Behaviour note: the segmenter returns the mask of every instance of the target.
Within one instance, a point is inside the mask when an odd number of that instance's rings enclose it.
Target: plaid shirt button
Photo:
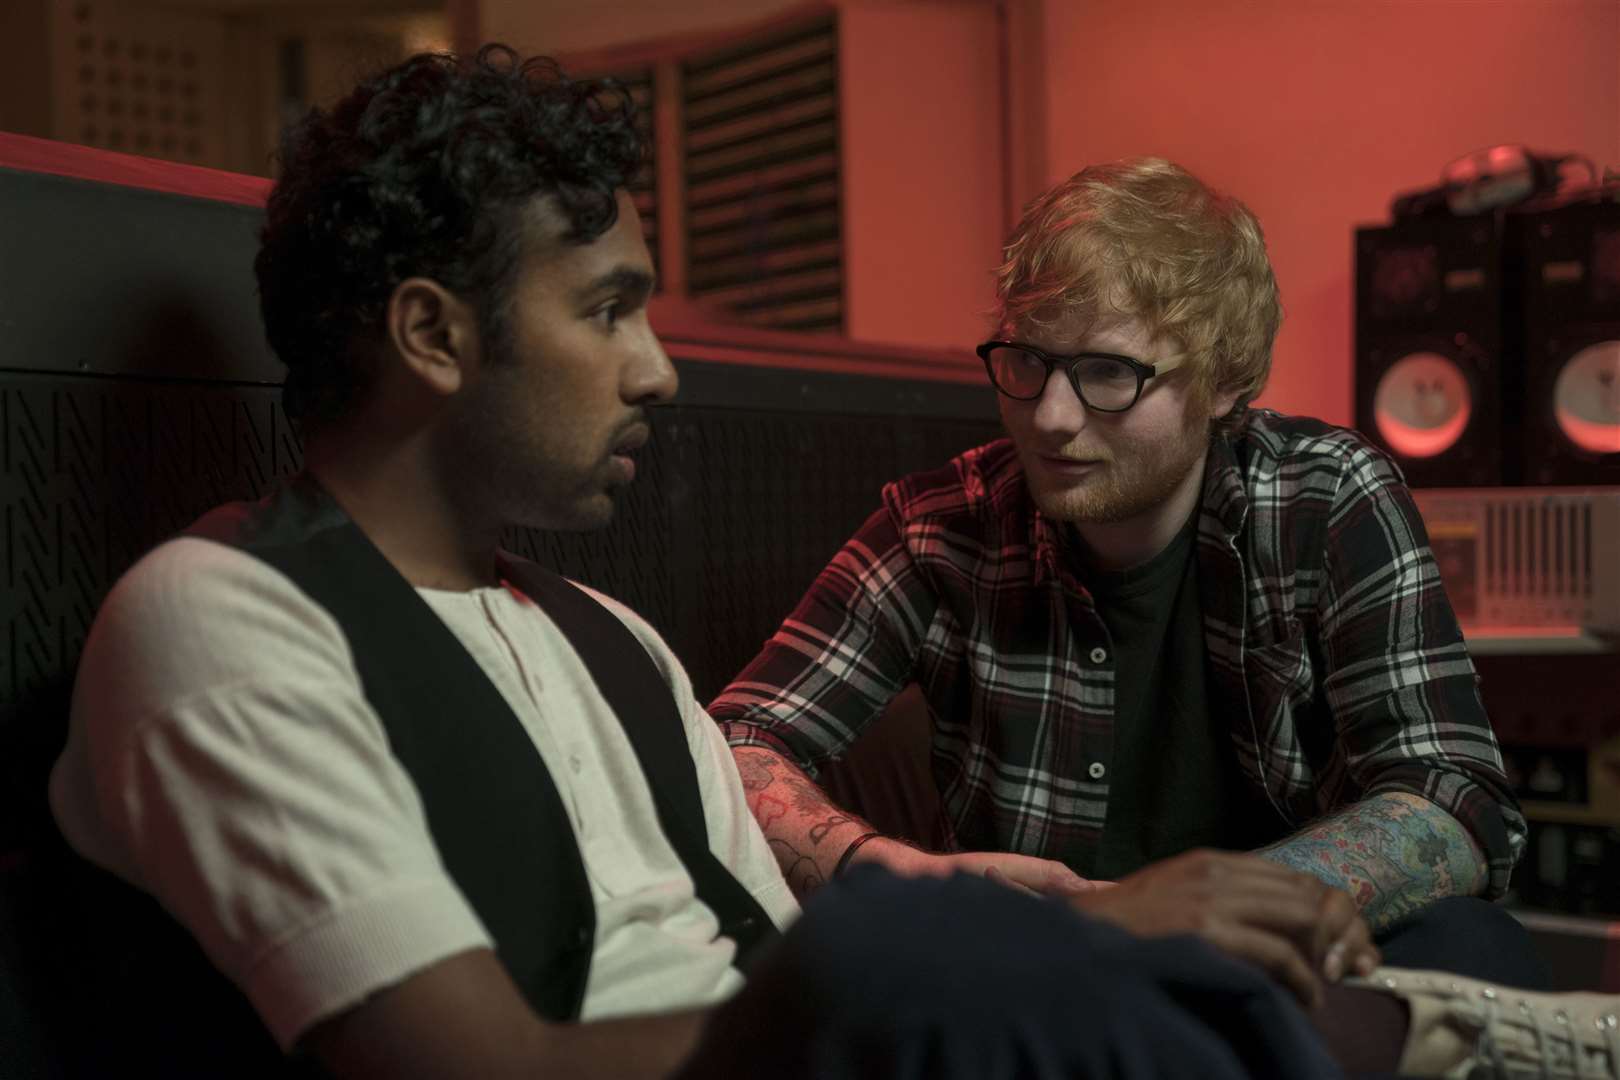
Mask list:
[[[1088,773],[1091,778],[1095,780],[1101,780],[1106,772],[1106,768],[1102,762],[1092,762],[1088,768]]]
[[[1090,653],[1090,658],[1091,662],[1099,664],[1104,662],[1107,658],[1106,650],[1100,647],[1094,647]]]

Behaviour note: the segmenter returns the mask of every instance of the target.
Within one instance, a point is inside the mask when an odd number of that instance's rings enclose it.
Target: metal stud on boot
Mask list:
[[[1382,968],[1365,978],[1347,978],[1343,985],[1391,993],[1409,1007],[1409,1030],[1397,1070],[1401,1076],[1512,1080],[1539,1078],[1546,1080],[1620,1080],[1620,996],[1591,993],[1544,993],[1499,986],[1445,972]]]

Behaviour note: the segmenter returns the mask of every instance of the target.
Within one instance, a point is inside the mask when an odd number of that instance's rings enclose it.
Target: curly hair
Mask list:
[[[1174,340],[1191,358],[1196,402],[1206,403],[1219,393],[1237,391],[1237,404],[1217,425],[1228,430],[1241,424],[1248,403],[1262,391],[1270,372],[1273,344],[1283,313],[1259,222],[1240,201],[1214,191],[1180,167],[1158,158],[1139,158],[1090,166],[1036,198],[1012,232],[996,275],[997,318],[1003,331],[1077,317],[1083,326],[1117,313],[1138,318],[1153,334]]]
[[[572,81],[547,57],[524,59],[505,45],[485,45],[470,59],[448,54],[419,54],[364,82],[331,110],[313,109],[284,135],[280,156],[283,170],[270,195],[255,267],[268,342],[289,371],[282,396],[287,413],[304,427],[339,419],[359,400],[375,372],[384,313],[395,286],[412,275],[432,278],[473,305],[487,340],[497,347],[506,340],[508,297],[522,250],[522,213],[536,196],[551,196],[568,222],[568,241],[587,243],[613,226],[617,217],[616,193],[640,168],[645,156],[629,95],[609,80]]]

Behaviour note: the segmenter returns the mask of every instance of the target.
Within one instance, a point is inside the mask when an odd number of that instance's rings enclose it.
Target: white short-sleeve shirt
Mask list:
[[[245,992],[283,1048],[316,1023],[450,955],[492,942],[440,862],[415,785],[389,748],[382,723],[364,697],[349,647],[335,620],[277,570],[253,556],[213,541],[184,537],[159,546],[114,585],[87,639],[73,702],[68,743],[51,776],[51,805],[65,836],[84,856],[155,895],[199,940],[215,964]],[[650,789],[627,737],[577,654],[547,615],[521,594],[494,586],[466,592],[417,590],[492,680],[528,731],[562,798],[583,859],[598,923],[581,1017],[591,1019],[703,1005],[721,1000],[741,987],[733,950],[658,825]],[[595,593],[646,647],[679,704],[702,795],[710,848],[781,927],[798,908],[744,799],[735,766],[718,730],[694,699],[688,677],[656,632],[624,606]]]

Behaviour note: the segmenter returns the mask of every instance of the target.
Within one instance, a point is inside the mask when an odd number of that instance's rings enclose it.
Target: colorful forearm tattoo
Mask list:
[[[1318,821],[1296,835],[1257,852],[1268,859],[1305,872],[1349,893],[1374,932],[1384,929],[1433,900],[1449,896],[1477,894],[1486,880],[1486,864],[1476,844],[1455,818],[1429,801],[1410,794],[1390,793],[1374,796]]]

